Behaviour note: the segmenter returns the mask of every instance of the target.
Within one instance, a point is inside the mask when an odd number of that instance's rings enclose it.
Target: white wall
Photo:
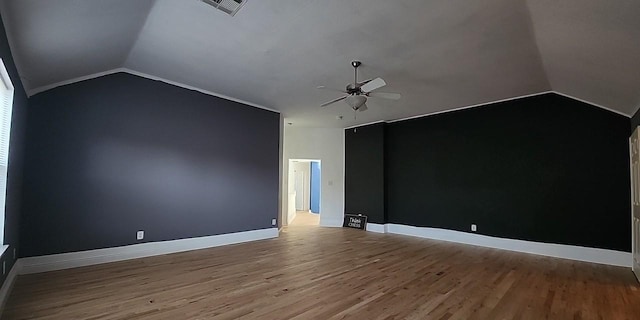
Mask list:
[[[334,128],[308,128],[285,126],[284,131],[284,150],[283,173],[288,175],[289,159],[305,159],[320,160],[322,165],[321,174],[322,190],[320,204],[320,226],[341,226],[344,212],[344,129]],[[283,176],[283,187],[282,191],[283,197],[289,197],[289,180],[287,176]],[[282,209],[281,217],[287,217],[287,208]],[[282,203],[289,203],[288,199]]]

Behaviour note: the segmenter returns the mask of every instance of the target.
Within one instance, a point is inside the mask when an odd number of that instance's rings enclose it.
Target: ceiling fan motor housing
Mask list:
[[[346,86],[346,92],[351,95],[358,95],[362,94],[362,92],[360,88],[361,84],[359,83],[351,83]]]

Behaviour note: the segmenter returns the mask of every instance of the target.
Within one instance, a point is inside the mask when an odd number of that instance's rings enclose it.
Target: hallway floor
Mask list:
[[[314,214],[307,211],[297,211],[296,216],[292,222],[289,224],[292,226],[315,226],[319,225],[320,214]]]

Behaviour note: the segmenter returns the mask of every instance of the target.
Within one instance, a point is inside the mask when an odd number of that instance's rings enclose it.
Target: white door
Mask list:
[[[305,184],[304,177],[304,172],[295,170],[295,193],[296,191],[295,206],[297,211],[303,211],[304,209],[304,188]]]
[[[632,204],[632,254],[633,258],[632,267],[633,271],[638,279],[640,280],[640,153],[640,133],[637,127],[630,139],[631,174]]]

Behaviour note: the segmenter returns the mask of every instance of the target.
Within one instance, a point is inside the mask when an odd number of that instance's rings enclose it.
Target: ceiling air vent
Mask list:
[[[201,0],[201,1],[210,5],[232,16],[234,16],[237,12],[244,4],[248,0]]]

